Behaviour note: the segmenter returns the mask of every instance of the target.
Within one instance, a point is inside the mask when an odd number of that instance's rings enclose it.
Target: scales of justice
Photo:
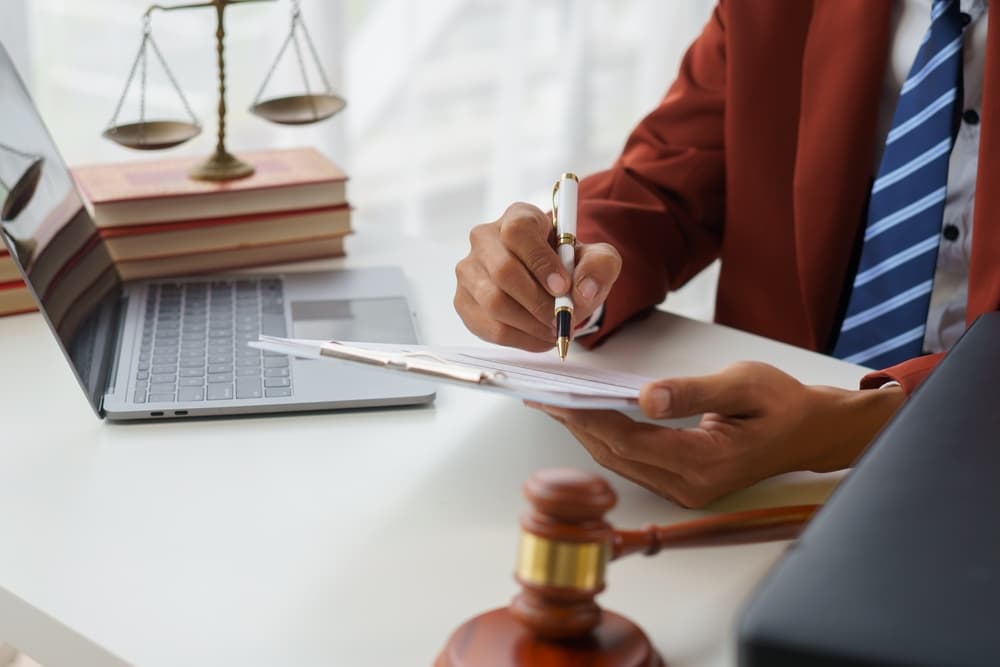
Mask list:
[[[202,8],[214,8],[217,18],[216,41],[218,84],[218,131],[215,152],[189,172],[190,177],[197,180],[226,181],[250,176],[255,168],[229,152],[226,147],[226,77],[224,40],[225,36],[224,17],[226,9],[231,6],[276,0],[210,0],[205,2],[170,5],[155,4],[148,7],[143,16],[142,40],[114,114],[103,136],[129,148],[143,150],[158,150],[177,146],[199,135],[202,127],[152,35],[152,14],[157,11],[171,11]],[[333,92],[301,14],[299,0],[292,0],[291,27],[250,108],[251,113],[271,122],[289,125],[311,124],[327,119],[344,108],[346,101]],[[165,72],[187,115],[185,120],[154,120],[146,117],[146,84],[150,51]],[[301,94],[265,99],[264,94],[274,73],[291,45],[294,51],[305,91]],[[119,123],[123,105],[138,74],[140,88],[138,121]],[[316,92],[312,91],[309,80],[305,50],[321,80],[322,88]]]

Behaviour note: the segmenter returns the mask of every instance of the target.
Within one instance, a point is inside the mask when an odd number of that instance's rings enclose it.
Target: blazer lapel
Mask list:
[[[990,18],[988,28],[985,67],[983,77],[982,123],[979,146],[971,257],[970,261],[967,318],[968,325],[980,314],[997,309],[1000,305],[1000,221],[1000,188],[994,185],[1000,177],[1000,83],[1000,31],[997,27],[1000,16]]]
[[[855,243],[860,230],[872,176],[878,112],[890,43],[892,4],[889,0],[815,0],[803,60],[801,108],[793,193],[795,241],[802,300],[816,350],[825,351],[829,345]]]

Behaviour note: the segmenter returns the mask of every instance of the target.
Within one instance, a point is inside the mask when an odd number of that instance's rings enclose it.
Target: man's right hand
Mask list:
[[[470,254],[456,265],[457,286],[454,301],[455,308],[468,328],[479,337],[491,342],[538,352],[550,349],[555,345],[554,297],[565,294],[571,287],[574,306],[574,323],[578,326],[587,321],[597,307],[604,302],[621,269],[622,260],[617,250],[608,244],[577,244],[574,276],[568,276],[552,246],[554,235],[551,219],[536,207],[525,203],[515,203],[508,208],[498,221],[475,226],[470,233]]]

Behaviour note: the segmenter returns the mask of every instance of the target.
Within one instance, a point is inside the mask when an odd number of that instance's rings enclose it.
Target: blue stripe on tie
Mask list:
[[[945,200],[947,191],[945,186],[935,191],[890,215],[886,216],[871,224],[866,230],[864,239],[867,241],[902,222],[911,218]]]
[[[923,110],[908,120],[895,127],[888,135],[886,142],[888,144],[893,142],[914,129],[920,125],[939,111],[952,106],[956,98],[957,88],[953,88],[941,96]]]
[[[933,280],[928,280],[880,304],[845,319],[843,323],[841,331],[846,332],[881,316],[913,300],[931,292],[933,284]]]
[[[932,22],[941,16],[948,8],[952,3],[953,0],[934,0],[932,9],[931,18]]]
[[[907,344],[923,338],[924,334],[924,322],[920,325],[881,343],[877,344],[843,359],[849,363],[860,364],[868,360],[895,349]]]
[[[900,94],[906,94],[915,88],[937,68],[960,50],[962,42],[961,35],[951,42],[928,61],[918,72],[907,78],[902,87]]]
[[[909,248],[894,255],[865,271],[858,273],[855,279],[854,286],[856,288],[869,282],[875,278],[910,260],[938,247],[940,235],[936,234]]]
[[[931,18],[932,22],[938,18],[949,8],[953,1],[954,0],[947,0],[945,1],[936,1],[932,9]],[[926,35],[930,35],[931,31],[927,31]]]
[[[937,158],[947,154],[951,147],[951,138],[947,137],[931,148],[904,165],[882,176],[875,181],[872,191],[873,194],[905,178],[920,168],[928,164]]]

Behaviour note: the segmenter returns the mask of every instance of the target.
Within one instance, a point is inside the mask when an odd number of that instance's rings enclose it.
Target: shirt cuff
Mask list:
[[[586,323],[585,323],[574,332],[574,337],[580,337],[595,333],[598,331],[603,321],[604,311],[604,304],[601,304],[592,314]]]

